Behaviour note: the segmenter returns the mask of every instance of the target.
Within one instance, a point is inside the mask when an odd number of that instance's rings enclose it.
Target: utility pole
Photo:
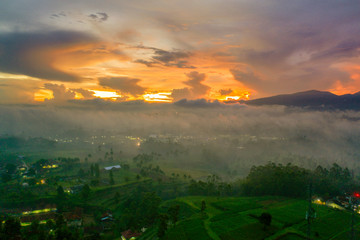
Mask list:
[[[308,209],[306,214],[307,224],[307,239],[310,240],[311,240],[311,219],[313,218],[313,214],[312,201],[312,182],[310,181],[308,189],[309,196],[308,197]]]
[[[350,204],[352,211],[351,227],[351,240],[355,240],[355,233],[354,229],[355,219],[355,213],[354,206],[353,197],[351,196],[350,198],[351,204]]]
[[[351,222],[351,233],[350,238],[351,240],[355,240],[355,227],[354,229],[355,223],[355,212],[357,208],[357,206],[355,210],[354,206],[355,206],[354,202],[358,202],[357,201],[360,196],[360,194],[357,192],[356,192],[351,196],[349,198],[349,202],[351,209],[352,213]]]

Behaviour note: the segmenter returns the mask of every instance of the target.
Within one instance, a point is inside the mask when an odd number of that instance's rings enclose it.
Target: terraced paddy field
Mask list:
[[[255,240],[259,239],[278,240],[297,240],[306,239],[307,227],[305,216],[308,206],[308,202],[304,200],[292,199],[281,197],[254,197],[228,198],[206,197],[199,196],[195,197],[186,197],[164,202],[162,206],[163,213],[170,206],[176,204],[180,206],[179,220],[174,227],[170,224],[164,239],[174,239],[178,240],[193,239],[236,240],[248,239]],[[313,204],[312,206],[316,212],[316,217],[311,224],[311,239],[349,239],[350,231],[351,213],[347,211],[336,210],[325,206]],[[270,226],[266,226],[259,221],[259,216],[265,212],[271,214],[272,218]],[[356,234],[359,239],[360,236],[360,216],[356,216]],[[206,206],[205,211],[201,212],[201,202],[205,200]],[[146,233],[139,239],[150,239]],[[152,236],[156,236],[154,229],[150,229]]]

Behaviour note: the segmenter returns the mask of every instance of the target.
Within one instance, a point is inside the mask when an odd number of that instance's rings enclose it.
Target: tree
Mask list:
[[[34,220],[31,224],[29,228],[30,233],[31,235],[35,235],[39,234],[40,230],[40,224],[39,220]]]
[[[0,237],[1,235],[1,234],[3,230],[3,219],[0,215]]]
[[[13,239],[16,237],[21,235],[21,231],[20,233],[21,228],[20,221],[17,219],[10,217],[12,218],[9,218],[5,221],[3,229],[3,233],[5,237],[5,239]]]
[[[263,228],[265,231],[266,227],[270,226],[272,219],[272,218],[271,214],[265,212],[261,214],[259,218],[259,222],[264,225]]]
[[[2,182],[6,183],[10,181],[12,178],[10,174],[6,172],[3,172],[1,175]]]
[[[204,212],[206,208],[206,204],[205,200],[202,200],[201,205],[201,213],[203,213]]]
[[[66,197],[65,193],[62,186],[60,184],[57,189],[57,198],[60,200],[64,200]]]
[[[178,220],[178,218],[180,210],[180,205],[176,204],[178,205],[173,205],[168,209],[168,213],[171,220],[174,225],[176,225],[176,223]]]
[[[140,218],[141,218],[143,222],[142,221],[143,226],[147,226],[147,227],[152,225],[156,219],[158,215],[158,209],[161,202],[161,198],[154,193],[156,192],[148,192],[144,194],[143,195],[141,201],[139,204],[138,209],[141,214]]]
[[[86,201],[90,195],[91,191],[91,190],[88,184],[85,184],[83,188],[82,189],[81,194],[82,198]]]
[[[119,192],[116,192],[114,198],[115,203],[119,203],[120,201],[120,196]]]
[[[14,174],[16,170],[16,165],[11,163],[7,163],[9,164],[6,164],[5,168],[7,173],[10,174]]]
[[[276,195],[292,197],[302,197],[306,195],[306,188],[308,180],[310,175],[310,171],[300,167],[290,164],[284,165],[270,162],[266,165],[254,166],[252,167],[243,185],[243,190],[245,194],[254,195]]]
[[[55,220],[49,219],[46,221],[46,227],[49,232],[50,230],[55,228],[56,225],[54,221]]]
[[[110,180],[110,184],[112,185],[116,184],[115,183],[113,176],[113,173],[112,168],[109,173]]]
[[[99,165],[97,162],[94,166],[95,176],[97,178],[101,177],[100,176],[100,172]]]
[[[90,169],[91,177],[95,176],[94,175],[94,166],[95,165],[91,164]]]
[[[65,220],[63,215],[61,214],[57,214],[55,220],[55,224],[56,228],[61,228],[64,224],[65,226]]]
[[[78,172],[78,176],[80,177],[84,177],[85,176],[85,172],[81,167]]]
[[[157,235],[158,235],[159,238],[161,238],[165,235],[167,228],[167,224],[168,218],[169,218],[167,214],[160,214],[159,217],[160,221]]]
[[[125,163],[122,165],[122,168],[125,170],[129,170],[130,169],[130,165]]]

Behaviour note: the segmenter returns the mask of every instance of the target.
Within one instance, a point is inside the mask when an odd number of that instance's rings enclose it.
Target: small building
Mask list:
[[[334,208],[335,209],[344,210],[346,209],[342,206],[340,205],[342,204],[335,200],[329,200],[327,201],[326,202],[326,206]]]
[[[104,167],[104,170],[108,171],[116,169],[121,169],[121,166],[119,165],[116,165],[112,166]]]
[[[100,220],[103,222],[108,221],[113,221],[113,217],[112,214],[107,212],[108,213],[104,213],[101,218]]]
[[[124,240],[130,240],[130,239],[132,240],[137,238],[137,237],[141,236],[141,233],[133,232],[129,229],[121,233],[122,234],[121,239]]]
[[[113,215],[111,213],[107,212],[103,214],[100,220],[101,222],[102,227],[103,231],[106,231],[111,230],[113,224],[114,218],[113,220]]]
[[[64,217],[66,220],[68,228],[69,227],[81,227],[82,225],[82,217],[77,214],[73,213],[64,213]]]

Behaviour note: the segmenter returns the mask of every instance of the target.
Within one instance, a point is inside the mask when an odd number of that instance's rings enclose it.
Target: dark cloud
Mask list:
[[[34,102],[34,92],[38,90],[38,88],[42,86],[41,85],[39,81],[34,80],[22,79],[16,79],[0,78],[0,101],[2,104],[7,103],[13,104],[16,103],[30,103]]]
[[[58,31],[54,32],[41,33],[39,32],[15,33],[3,34],[0,40],[0,71],[15,74],[21,74],[42,79],[64,81],[80,81],[79,77],[73,74],[64,72],[56,68],[52,64],[55,57],[50,52],[56,49],[78,44],[92,43],[96,40],[90,35],[78,32],[64,31]]]
[[[95,92],[88,90],[80,88],[78,89],[73,89],[71,90],[81,94],[84,98],[85,99],[93,99],[94,97]]]
[[[118,98],[116,101],[112,100],[108,100],[100,98],[94,98],[92,99],[76,99],[68,100],[67,104],[70,104],[66,106],[69,108],[74,108],[87,110],[91,109],[112,110],[118,110],[125,111],[123,110],[143,109],[150,105],[142,100],[124,101],[127,99],[125,98]]]
[[[159,49],[156,49],[154,53],[155,53],[155,56],[153,56],[153,59],[155,59],[159,61],[167,64],[171,62],[175,62],[176,60],[189,57],[189,54],[185,52],[176,51],[172,52]]]
[[[261,87],[263,81],[262,80],[251,68],[247,67],[244,67],[240,68],[230,69],[230,71],[234,77],[234,79],[242,83],[247,86],[253,87],[257,89],[260,87]]]
[[[98,12],[95,14],[91,14],[87,16],[93,20],[100,22],[102,22],[106,21],[109,17],[107,13],[103,12]]]
[[[65,12],[58,12],[60,13],[55,13],[50,15],[50,18],[54,19],[58,18],[65,17],[67,16]]]
[[[197,72],[198,71],[193,71],[185,75],[188,77],[188,80],[183,82],[185,84],[190,87],[189,88],[175,89],[173,89],[171,97],[176,101],[186,98],[189,99],[194,99],[199,98],[205,95],[209,92],[210,88],[209,86],[205,85],[202,83],[205,79],[206,78],[206,74]]]
[[[349,39],[339,43],[335,46],[313,55],[312,59],[316,60],[323,59],[323,60],[330,59],[338,59],[338,60],[346,58],[355,58],[359,57],[360,53],[360,41],[358,40]]]
[[[136,63],[140,63],[146,65],[148,67],[153,67],[154,63],[155,64],[157,63],[153,61],[148,61],[140,59],[133,61]]]
[[[98,83],[102,86],[109,87],[113,89],[121,91],[123,93],[128,93],[134,96],[140,95],[144,93],[146,89],[142,87],[137,84],[141,81],[140,79],[124,77],[113,77],[111,78],[100,78]]]
[[[68,100],[75,99],[76,94],[73,90],[67,89],[66,88],[62,83],[62,85],[48,83],[44,84],[45,89],[51,90],[53,93],[53,99],[47,101],[59,102],[63,103],[63,102]]]
[[[196,67],[194,66],[188,65],[188,61],[187,61],[181,60],[183,61],[179,61],[173,64],[167,65],[168,66],[174,66],[178,68],[194,69],[196,69]]]
[[[171,97],[172,97],[174,101],[178,101],[182,99],[185,99],[192,98],[192,91],[188,88],[183,88],[179,89],[173,89],[172,92]]]
[[[233,3],[241,7],[252,10],[248,13],[239,15],[240,22],[236,31],[229,29],[229,33],[233,34],[227,49],[215,53],[215,56],[232,56],[231,60],[235,59],[240,64],[245,64],[262,77],[248,75],[244,76],[241,71],[232,71],[235,78],[256,91],[266,95],[290,91],[299,91],[318,88],[324,90],[336,88],[338,82],[345,83],[349,82],[349,78],[345,68],[341,69],[336,66],[340,64],[354,64],[358,61],[360,42],[358,41],[360,34],[356,25],[360,19],[356,1],[349,1],[346,6],[335,0],[330,0],[326,2],[315,2],[308,0],[302,1],[270,1],[262,8],[257,1],[245,3]],[[234,14],[237,8],[227,9],[231,21],[237,19]],[[253,39],[257,44],[251,44]],[[250,24],[240,24],[245,22]]]
[[[225,104],[220,103],[218,100],[211,101],[211,100],[202,99],[198,99],[192,100],[183,99],[176,102],[174,102],[174,105],[183,107],[187,107],[191,108],[193,107],[197,108],[216,107],[220,107]]]
[[[153,67],[155,65],[160,65],[170,67],[185,68],[190,69],[194,69],[197,67],[189,65],[188,61],[183,59],[187,59],[192,55],[188,52],[182,51],[175,50],[177,51],[168,51],[161,49],[151,47],[141,46],[137,46],[136,48],[153,50],[154,54],[150,60],[139,59],[134,62],[144,64],[149,67]]]
[[[186,74],[189,79],[183,83],[191,87],[194,94],[198,96],[204,95],[207,94],[210,89],[210,87],[201,83],[206,79],[206,74],[197,72],[198,71],[193,71],[187,74]]]

